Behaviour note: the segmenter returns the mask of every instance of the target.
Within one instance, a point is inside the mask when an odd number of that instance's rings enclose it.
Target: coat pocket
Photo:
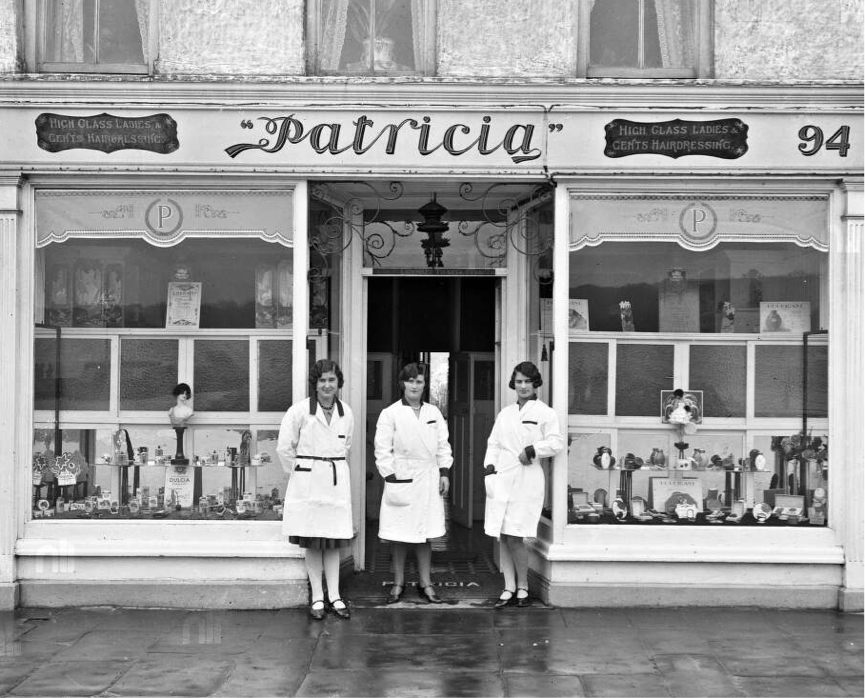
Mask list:
[[[412,501],[412,479],[404,479],[393,482],[385,481],[384,498],[387,505],[395,507],[405,507],[410,505]]]
[[[484,478],[484,484],[487,499],[494,499],[496,492],[496,486],[499,480],[499,475],[496,471],[491,473],[486,474]]]

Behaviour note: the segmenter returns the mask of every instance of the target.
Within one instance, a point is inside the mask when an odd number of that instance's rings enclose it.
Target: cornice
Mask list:
[[[344,109],[381,106],[391,108],[426,106],[462,108],[490,106],[554,110],[558,111],[611,108],[637,110],[666,109],[704,111],[735,109],[743,111],[788,111],[831,110],[863,112],[864,84],[845,81],[815,82],[760,82],[705,80],[701,81],[571,80],[453,79],[431,78],[397,79],[257,78],[204,76],[194,80],[138,79],[95,79],[91,76],[66,76],[62,79],[49,79],[44,76],[8,76],[0,79],[0,105],[30,107],[109,105],[116,108],[140,105],[196,108],[229,107],[272,107]]]

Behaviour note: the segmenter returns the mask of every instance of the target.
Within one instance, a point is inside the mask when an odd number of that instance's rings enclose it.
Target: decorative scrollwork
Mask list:
[[[552,201],[553,188],[546,183],[535,186],[528,195],[518,198],[513,195],[497,196],[498,190],[509,185],[501,183],[495,184],[476,194],[472,183],[462,183],[459,188],[459,196],[465,201],[474,203],[481,202],[480,210],[484,220],[471,230],[460,225],[460,234],[475,235],[475,245],[479,252],[487,258],[494,258],[503,262],[509,245],[517,252],[530,258],[533,277],[541,283],[551,283],[551,276],[542,265],[552,248],[553,242],[552,217],[546,204]],[[481,240],[480,231],[488,225],[497,231]]]
[[[479,205],[481,219],[459,220],[456,227],[462,237],[472,239],[476,250],[493,267],[504,266],[509,247],[524,256],[530,257],[533,276],[541,283],[547,283],[550,275],[543,266],[553,246],[552,215],[548,203],[552,201],[553,188],[546,183],[533,186],[530,191],[517,195],[508,192],[514,188],[512,183],[497,183],[477,192],[473,184],[466,182],[458,187],[459,197],[466,202]],[[392,254],[400,239],[411,237],[418,230],[417,223],[407,220],[399,224],[386,220],[383,211],[385,203],[397,201],[404,195],[404,185],[397,181],[389,182],[383,192],[369,182],[353,181],[354,195],[343,201],[331,195],[328,183],[320,183],[311,188],[311,198],[324,205],[317,216],[311,213],[310,228],[310,245],[321,257],[326,267],[328,255],[344,251],[356,236],[361,242],[366,263],[377,267]]]
[[[311,222],[311,234],[310,245],[326,260],[328,255],[346,250],[355,235],[361,240],[365,257],[376,267],[393,252],[398,238],[410,237],[416,231],[414,222],[405,221],[402,232],[390,222],[381,218],[382,202],[396,201],[402,197],[404,190],[402,183],[393,180],[387,186],[387,192],[383,193],[367,182],[350,182],[366,191],[362,194],[357,194],[337,205],[329,194],[327,184],[319,184],[312,188],[311,197],[327,206],[331,212],[324,212],[319,220]]]

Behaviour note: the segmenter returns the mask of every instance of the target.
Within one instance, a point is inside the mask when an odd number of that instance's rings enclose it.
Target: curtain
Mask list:
[[[83,0],[62,0],[53,7],[52,43],[49,60],[53,62],[83,62],[84,58],[83,52],[84,14]]]
[[[320,69],[324,71],[335,71],[339,69],[339,63],[345,40],[349,0],[322,0],[322,10],[320,20],[319,34],[320,38],[318,49],[319,53],[318,62]]]
[[[150,9],[150,0],[135,0],[135,7],[140,35],[143,60],[144,64],[149,64],[149,31]]]
[[[413,69],[420,71],[424,65],[424,31],[425,23],[424,19],[425,0],[411,0],[412,47],[413,45],[414,64]]]
[[[662,64],[664,68],[672,68],[689,67],[695,65],[695,51],[693,30],[693,0],[655,0],[655,4],[658,23],[658,32]]]

